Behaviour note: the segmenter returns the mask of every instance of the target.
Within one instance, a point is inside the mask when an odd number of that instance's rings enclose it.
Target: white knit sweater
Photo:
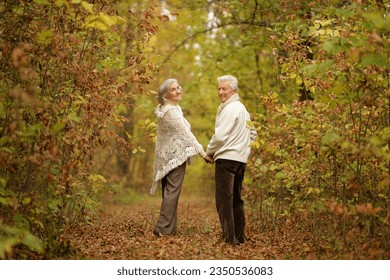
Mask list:
[[[214,160],[221,159],[227,159],[246,163],[250,154],[251,150],[250,144],[257,139],[257,132],[253,125],[250,125],[250,116],[245,107],[241,102],[238,94],[235,94],[219,106],[215,124],[215,132],[207,147],[206,153],[213,156]]]
[[[168,173],[188,160],[192,157],[200,153],[203,157],[206,155],[201,144],[196,139],[191,130],[191,126],[185,118],[179,105],[166,102],[165,104],[157,106],[155,113],[157,116],[157,139],[155,151],[155,156],[153,172],[153,183],[149,193],[153,195],[156,193],[159,183]]]

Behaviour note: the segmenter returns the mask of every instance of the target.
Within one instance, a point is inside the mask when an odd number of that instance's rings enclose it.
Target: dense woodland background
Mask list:
[[[147,194],[150,187],[154,154],[156,90],[163,80],[173,77],[178,79],[185,91],[181,106],[197,138],[205,147],[213,133],[215,115],[218,104],[216,77],[226,74],[235,75],[239,81],[240,95],[251,114],[259,136],[254,146],[245,181],[245,197],[250,224],[260,231],[282,231],[287,227],[307,230],[319,258],[325,251],[337,260],[340,251],[349,251],[351,258],[389,259],[390,246],[390,116],[389,61],[390,3],[385,0],[245,0],[212,1],[186,0],[181,1],[99,0],[2,0],[0,4],[0,258],[65,258],[67,241],[62,238],[63,229],[72,224],[84,225],[90,223],[103,196],[118,194],[124,199],[134,199],[141,194]],[[185,189],[200,197],[213,198],[213,168],[198,158],[187,171]]]

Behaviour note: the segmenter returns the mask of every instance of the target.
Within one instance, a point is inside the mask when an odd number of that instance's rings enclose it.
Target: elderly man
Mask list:
[[[215,132],[208,145],[206,153],[214,158],[215,166],[215,191],[216,205],[222,230],[222,236],[223,240],[233,245],[241,244],[245,242],[245,222],[244,203],[241,197],[242,185],[247,161],[251,151],[250,144],[257,138],[257,132],[250,123],[250,116],[244,105],[241,102],[238,93],[238,80],[233,76],[227,75],[218,78],[218,93],[221,103],[218,109],[215,125]]]

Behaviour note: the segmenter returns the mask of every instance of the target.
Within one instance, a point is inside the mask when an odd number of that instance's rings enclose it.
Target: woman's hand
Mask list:
[[[204,158],[204,159],[206,162],[206,163],[210,164],[214,164],[214,160],[213,159],[210,155],[206,155]]]

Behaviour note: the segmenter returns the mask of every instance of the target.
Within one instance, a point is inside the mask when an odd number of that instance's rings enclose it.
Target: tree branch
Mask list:
[[[166,57],[162,63],[163,64],[167,63],[171,58],[174,53],[183,46],[198,36],[202,34],[206,33],[215,29],[226,28],[224,27],[239,25],[247,25],[259,27],[269,27],[273,23],[263,22],[243,21],[241,22],[231,22],[221,25],[215,27],[211,27],[204,30],[199,31],[189,36],[179,43]]]

